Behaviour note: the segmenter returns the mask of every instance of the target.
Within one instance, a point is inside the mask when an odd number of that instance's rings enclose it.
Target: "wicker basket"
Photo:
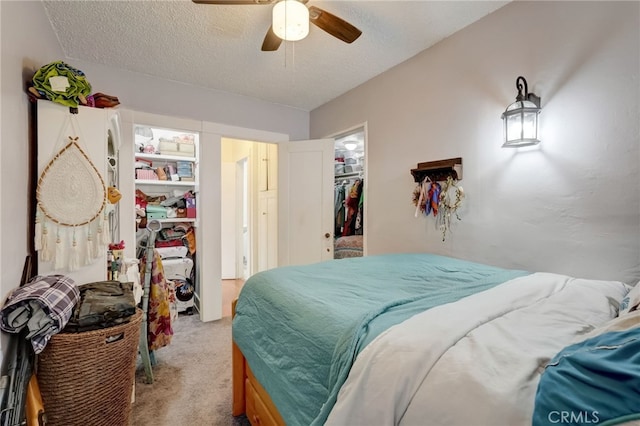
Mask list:
[[[76,333],[60,333],[53,336],[44,350],[38,357],[38,368],[37,375],[47,418],[47,425],[82,426],[123,426],[128,425],[131,412],[131,400],[134,381],[142,314],[142,310],[138,309],[128,323],[99,330]]]

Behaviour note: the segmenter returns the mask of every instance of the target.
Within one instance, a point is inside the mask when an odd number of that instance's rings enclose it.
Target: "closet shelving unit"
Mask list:
[[[163,246],[159,246],[159,240],[155,239],[154,247],[166,247],[165,254],[163,258],[165,277],[171,280],[181,279],[185,283],[192,282],[196,290],[190,299],[181,299],[178,295],[177,312],[187,311],[190,315],[194,309],[199,309],[199,276],[194,252],[188,251],[184,255],[181,249],[185,246],[191,249],[192,239],[198,225],[198,215],[197,211],[199,191],[198,176],[198,153],[199,133],[195,131],[185,131],[135,124],[136,142],[134,153],[134,162],[136,166],[136,177],[133,182],[137,193],[138,189],[148,197],[164,196],[168,200],[176,199],[169,205],[154,206],[156,210],[150,211],[151,202],[146,205],[147,230],[150,223],[156,223],[158,235],[171,234],[170,228],[174,228],[172,235],[161,240]],[[184,228],[180,228],[180,232],[175,232],[177,224],[184,224],[194,228],[184,235]],[[143,241],[145,230],[136,225],[137,241]],[[183,287],[183,297],[187,297],[186,287]],[[190,190],[195,197],[185,196]],[[142,168],[141,162],[148,164]],[[180,211],[184,206],[184,214]],[[146,172],[139,172],[140,168]]]
[[[169,192],[171,189],[180,188],[187,192],[190,189],[197,193],[197,186],[195,181],[179,181],[161,180],[139,179],[135,179],[135,183],[136,189],[140,188],[144,192],[150,191],[155,192]],[[154,162],[164,163],[176,161],[188,161],[193,163],[195,169],[196,158],[186,157],[182,157],[176,160],[172,156],[154,155],[148,155],[136,154],[134,158],[150,160]],[[197,214],[196,218],[182,217],[156,219],[163,224],[178,223],[191,223],[195,224],[197,220]]]
[[[159,193],[168,193],[175,189],[180,189],[185,191],[192,190],[196,195],[198,191],[197,176],[197,166],[198,160],[197,156],[192,157],[172,155],[140,153],[135,153],[135,160],[144,160],[151,161],[154,165],[158,164],[162,166],[166,164],[181,162],[187,162],[191,163],[194,176],[194,181],[168,180],[136,179],[134,181],[136,189],[140,188],[143,192],[147,193],[147,191],[151,192],[155,195]],[[163,224],[180,223],[193,223],[194,226],[197,221],[197,214],[196,217],[182,217],[157,219]]]

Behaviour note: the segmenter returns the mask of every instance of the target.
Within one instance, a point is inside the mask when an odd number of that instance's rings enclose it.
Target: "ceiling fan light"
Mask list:
[[[309,12],[306,6],[302,3],[296,0],[283,0],[275,4],[273,10],[272,25],[274,33],[281,39],[289,41],[297,41],[306,37],[309,32]]]

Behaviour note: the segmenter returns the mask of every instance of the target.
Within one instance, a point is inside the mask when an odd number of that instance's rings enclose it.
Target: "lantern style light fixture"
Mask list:
[[[528,93],[528,87],[527,82],[524,77],[519,76],[516,81],[516,87],[518,90],[516,101],[507,107],[502,116],[504,124],[504,143],[501,147],[518,147],[534,145],[540,143],[538,132],[538,116],[541,110],[540,105],[540,97],[532,93]]]
[[[295,0],[282,0],[274,5],[272,15],[272,28],[274,33],[280,38],[287,41],[296,41],[301,40],[307,36],[309,32],[309,10],[302,2]]]

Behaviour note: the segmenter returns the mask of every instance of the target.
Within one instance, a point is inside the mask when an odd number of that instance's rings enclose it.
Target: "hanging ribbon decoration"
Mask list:
[[[418,184],[414,190],[413,195],[413,203],[416,207],[414,215],[416,218],[422,211],[429,215],[430,208],[430,204],[431,203],[427,202],[428,198],[426,189],[427,185],[431,183],[431,179],[427,176]]]
[[[439,182],[434,182],[427,176],[416,187],[413,192],[413,203],[416,207],[414,215],[416,218],[421,212],[428,216],[431,212],[436,219],[436,223],[438,227],[442,232],[443,241],[445,240],[447,232],[450,232],[452,214],[459,220],[458,210],[462,203],[464,196],[464,192],[462,187],[457,185],[457,181],[449,176],[442,187]],[[455,200],[452,200],[451,190],[455,191]]]

